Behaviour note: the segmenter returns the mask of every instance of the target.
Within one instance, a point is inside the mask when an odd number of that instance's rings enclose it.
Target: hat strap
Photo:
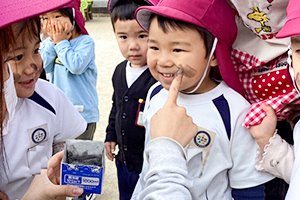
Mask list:
[[[76,9],[72,8],[73,18],[72,28],[71,31],[73,31],[74,30],[76,21],[75,20],[75,10]]]
[[[207,63],[206,66],[204,73],[201,78],[197,86],[191,91],[187,92],[182,92],[185,93],[190,94],[195,92],[200,86],[204,80],[204,79],[206,76],[209,66],[211,59],[215,51],[218,40],[215,36],[214,40],[211,50],[209,58]]]

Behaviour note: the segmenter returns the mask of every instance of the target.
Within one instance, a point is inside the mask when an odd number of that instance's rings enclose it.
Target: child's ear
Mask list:
[[[215,55],[214,53],[213,55],[210,62],[210,66],[213,67],[217,66],[218,65],[216,56]]]

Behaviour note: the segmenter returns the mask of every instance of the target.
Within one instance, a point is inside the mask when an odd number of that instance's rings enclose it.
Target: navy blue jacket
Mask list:
[[[149,89],[156,81],[152,76],[149,69],[145,70],[131,86],[132,87],[128,88],[126,80],[126,65],[128,61],[126,60],[118,65],[115,70],[112,79],[114,92],[113,95],[113,103],[109,118],[109,123],[106,130],[106,137],[105,142],[112,141],[116,142],[119,148],[119,152],[116,158],[127,165],[128,171],[141,171],[142,167],[143,159],[143,155],[145,135],[145,128],[135,125],[139,104],[139,99],[145,100]]]

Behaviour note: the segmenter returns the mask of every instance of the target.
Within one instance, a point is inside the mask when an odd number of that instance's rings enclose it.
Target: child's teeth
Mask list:
[[[175,75],[171,74],[162,74],[166,77],[173,77]]]

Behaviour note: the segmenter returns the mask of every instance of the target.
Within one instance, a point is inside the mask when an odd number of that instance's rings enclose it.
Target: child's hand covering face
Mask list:
[[[57,44],[61,41],[64,40],[70,40],[72,36],[72,23],[69,18],[70,17],[64,16],[58,11],[52,11],[54,12],[49,12],[45,14],[42,16],[43,22],[43,28],[51,38],[54,43]]]
[[[69,25],[68,23],[62,24],[61,21],[54,21],[52,24],[50,21],[46,20],[46,21],[44,24],[44,30],[46,30],[47,34],[50,36],[52,41],[56,44],[63,40],[69,40],[72,36],[72,32],[69,31]]]

